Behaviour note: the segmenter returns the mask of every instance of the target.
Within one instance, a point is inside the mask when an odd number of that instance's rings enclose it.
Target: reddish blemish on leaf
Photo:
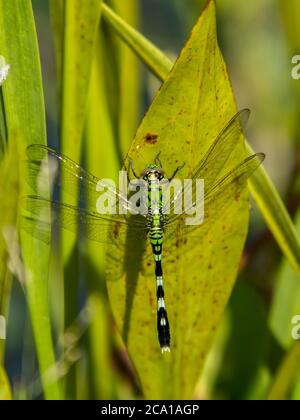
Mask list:
[[[157,142],[158,134],[154,133],[147,133],[144,138],[145,139],[145,143],[150,144],[156,144]]]

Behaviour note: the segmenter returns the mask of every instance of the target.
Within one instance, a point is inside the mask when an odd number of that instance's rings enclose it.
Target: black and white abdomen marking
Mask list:
[[[162,260],[163,228],[164,223],[163,206],[163,198],[162,189],[160,183],[163,179],[162,173],[156,172],[150,172],[146,174],[145,180],[148,182],[148,219],[149,237],[152,247],[155,263],[156,286],[157,300],[157,329],[159,342],[162,352],[170,351],[170,330],[164,297],[163,277]]]
[[[151,242],[155,263],[156,286],[157,296],[157,327],[158,337],[160,345],[162,352],[170,351],[170,331],[168,318],[166,308],[164,297],[163,277],[162,262],[162,250],[163,232],[161,228],[152,228],[149,233],[149,237]]]

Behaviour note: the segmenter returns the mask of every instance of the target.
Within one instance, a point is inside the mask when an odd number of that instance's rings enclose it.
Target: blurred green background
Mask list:
[[[247,3],[236,0],[217,0],[217,15],[219,42],[229,70],[239,109],[250,107],[252,114],[247,130],[247,138],[255,150],[264,152],[267,156],[265,165],[275,185],[279,190],[290,213],[300,229],[300,218],[296,215],[299,203],[300,81],[291,77],[293,55],[300,54],[300,6],[298,0],[253,0]],[[287,263],[253,203],[248,241],[241,264],[240,273],[216,340],[206,364],[205,371],[195,391],[195,398],[212,399],[265,399],[272,383],[280,372],[281,363],[294,344],[291,335],[293,315],[300,314],[300,285],[299,280]],[[124,17],[171,58],[176,58],[198,17],[204,2],[199,0],[128,0],[134,13],[123,11]],[[22,288],[16,280],[11,295],[5,363],[15,398],[41,398],[41,390],[29,316]],[[78,385],[70,393],[70,397],[95,398],[141,398],[141,391],[136,381],[133,369],[118,337],[110,319],[108,331],[101,337],[109,337],[107,354],[102,355],[108,371],[103,373],[110,386],[92,383],[90,376],[87,387]],[[34,0],[33,4],[41,57],[47,120],[48,141],[50,146],[59,148],[58,134],[57,83],[49,10],[46,2]],[[142,64],[138,64],[138,74],[139,87],[136,92],[138,107],[128,132],[131,136],[161,83]],[[75,345],[72,349],[68,374],[76,367],[74,375],[80,377],[81,372],[89,369],[87,324],[83,315],[75,325]],[[300,378],[295,375],[289,388],[287,398],[300,399]],[[59,311],[56,306],[56,292],[61,287],[57,284],[51,288],[53,318],[59,320]],[[83,287],[78,304],[78,311],[85,306],[85,291]],[[109,316],[106,303],[102,303],[103,317]],[[295,357],[300,368],[299,349]],[[59,337],[55,336],[55,341],[59,349]],[[130,51],[128,60],[135,56]],[[103,327],[108,328],[103,320]]]

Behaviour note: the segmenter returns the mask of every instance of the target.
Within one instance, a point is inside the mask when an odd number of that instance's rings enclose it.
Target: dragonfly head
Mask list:
[[[141,175],[141,178],[146,181],[155,180],[162,180],[164,177],[164,172],[160,167],[155,164],[149,164],[144,170]]]

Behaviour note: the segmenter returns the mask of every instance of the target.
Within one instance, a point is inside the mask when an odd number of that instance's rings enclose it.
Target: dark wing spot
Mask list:
[[[153,144],[157,143],[158,134],[154,133],[147,133],[144,138],[145,142],[149,144]]]

